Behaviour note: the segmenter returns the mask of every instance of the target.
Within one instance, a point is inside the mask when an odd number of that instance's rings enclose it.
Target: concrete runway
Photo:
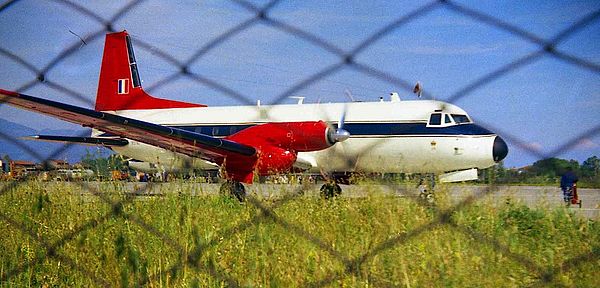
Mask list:
[[[566,206],[562,199],[562,192],[559,187],[541,186],[503,186],[439,184],[436,188],[436,194],[446,193],[456,205],[468,197],[474,196],[477,201],[488,201],[500,205],[506,203],[507,199],[519,203],[523,203],[531,207],[557,208]],[[140,190],[151,195],[158,195],[180,191],[194,195],[218,194],[220,184],[190,183],[181,184],[175,183],[155,183],[149,187],[147,183],[126,183],[129,191]],[[292,194],[297,194],[301,191],[303,195],[318,197],[321,184],[302,185],[288,184],[255,184],[253,185],[246,185],[247,193],[263,198],[279,198]],[[418,190],[412,185],[364,184],[366,185],[341,185],[343,192],[342,196],[355,198],[366,197],[371,193],[382,193],[386,195],[398,197],[418,197]],[[590,189],[578,188],[579,197],[582,201],[582,207],[575,205],[568,208],[577,214],[589,219],[600,219],[600,189]]]
[[[542,187],[536,186],[500,186],[496,187],[480,186],[451,186],[449,190],[453,201],[459,201],[473,194],[477,195],[486,194],[481,198],[490,200],[494,203],[499,204],[505,203],[509,198],[515,201],[521,202],[530,207],[546,207],[551,208],[562,207],[566,207],[566,203],[563,200],[562,191],[557,187],[552,187],[546,186]],[[571,205],[569,209],[577,214],[590,219],[600,219],[600,189],[589,189],[579,188],[578,193],[582,206],[580,209],[578,205]]]
[[[531,207],[557,208],[566,206],[562,199],[562,192],[558,187],[542,186],[501,186],[440,184],[436,188],[436,193],[443,197],[448,195],[453,203],[457,204],[469,197],[474,196],[477,201],[490,201],[494,204],[503,205],[509,199],[518,203],[523,203]],[[178,182],[160,183],[120,182],[118,185],[124,185],[125,190],[135,194],[141,199],[175,193],[190,194],[196,196],[209,195],[219,193],[220,184],[193,183],[189,182],[182,183]],[[380,193],[393,197],[418,197],[418,189],[412,184],[365,184],[361,185],[341,185],[343,192],[342,196],[356,198],[365,197],[373,193]],[[318,197],[321,184],[300,185],[296,184],[255,184],[246,186],[247,193],[262,198],[280,198],[301,193],[307,196]],[[582,201],[582,207],[575,205],[568,208],[576,214],[589,219],[600,220],[600,189],[588,189],[578,188],[579,197]],[[88,187],[97,188],[104,185],[113,185],[109,183],[85,182],[79,184],[71,182],[61,182],[64,184],[73,185],[73,192],[82,195],[91,196],[90,200],[96,198],[87,190],[80,187]],[[9,182],[0,182],[0,188],[4,187]]]

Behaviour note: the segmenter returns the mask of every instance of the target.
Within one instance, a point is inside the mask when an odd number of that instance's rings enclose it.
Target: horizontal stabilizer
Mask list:
[[[23,137],[23,139],[32,140],[45,141],[50,142],[73,143],[87,145],[117,146],[126,146],[129,142],[125,139],[121,138],[91,137],[82,137],[66,136],[44,135],[37,135],[35,136]]]

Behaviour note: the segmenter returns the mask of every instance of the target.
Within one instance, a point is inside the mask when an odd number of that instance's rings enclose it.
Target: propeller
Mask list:
[[[318,109],[321,119],[329,123],[329,128],[327,129],[326,136],[329,143],[334,146],[327,150],[326,157],[321,161],[331,161],[336,163],[335,167],[345,167],[339,169],[346,171],[354,171],[356,167],[357,161],[361,153],[355,154],[356,147],[344,142],[352,135],[345,129],[345,121],[348,108],[348,103],[344,104],[342,112],[339,117],[339,121],[336,129],[334,129],[332,115],[338,114],[331,110],[333,105],[321,104],[320,109]],[[322,173],[328,173],[328,171],[322,171]],[[334,145],[339,142],[340,144]]]
[[[350,137],[350,133],[347,130],[343,129],[344,126],[347,109],[347,105],[344,105],[344,107],[337,129],[334,131],[331,129],[328,136],[329,140],[333,143],[342,142],[346,140]]]

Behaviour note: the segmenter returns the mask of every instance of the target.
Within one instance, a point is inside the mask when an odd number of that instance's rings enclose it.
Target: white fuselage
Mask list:
[[[421,100],[417,101],[331,103],[323,104],[302,104],[262,106],[235,106],[113,111],[119,115],[162,125],[172,126],[219,137],[229,135],[247,126],[273,122],[286,122],[323,120],[336,124],[346,108],[345,128],[352,135],[349,139],[324,150],[312,152],[300,152],[295,166],[313,171],[341,171],[438,173],[476,168],[482,169],[494,165],[492,149],[496,135],[472,123],[464,110],[454,105],[438,101]],[[113,148],[116,152],[138,160],[159,164],[168,169],[176,169],[186,162],[192,162],[195,167],[203,169],[218,169],[216,165],[200,159],[192,159],[188,156],[134,141],[125,146]],[[439,124],[428,122],[432,113],[439,113],[442,119]],[[457,124],[451,115],[458,115],[456,120],[462,124]],[[102,134],[94,130],[95,135]],[[462,121],[457,120],[462,114]]]

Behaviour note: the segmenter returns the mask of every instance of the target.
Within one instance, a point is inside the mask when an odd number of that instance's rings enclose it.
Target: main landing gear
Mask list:
[[[246,193],[245,188],[242,183],[241,183],[237,181],[228,180],[222,184],[220,188],[220,194],[223,195],[228,195],[233,197],[239,201],[244,202],[246,197]]]
[[[327,173],[321,171],[321,175],[322,175],[326,182],[321,186],[320,190],[320,194],[322,198],[327,199],[333,198],[342,195],[342,189],[339,185],[339,183],[349,185],[352,174],[344,172],[340,173],[333,172]]]
[[[341,187],[334,181],[328,181],[328,182],[322,185],[320,189],[320,193],[321,197],[325,199],[329,199],[341,195],[342,191]]]

